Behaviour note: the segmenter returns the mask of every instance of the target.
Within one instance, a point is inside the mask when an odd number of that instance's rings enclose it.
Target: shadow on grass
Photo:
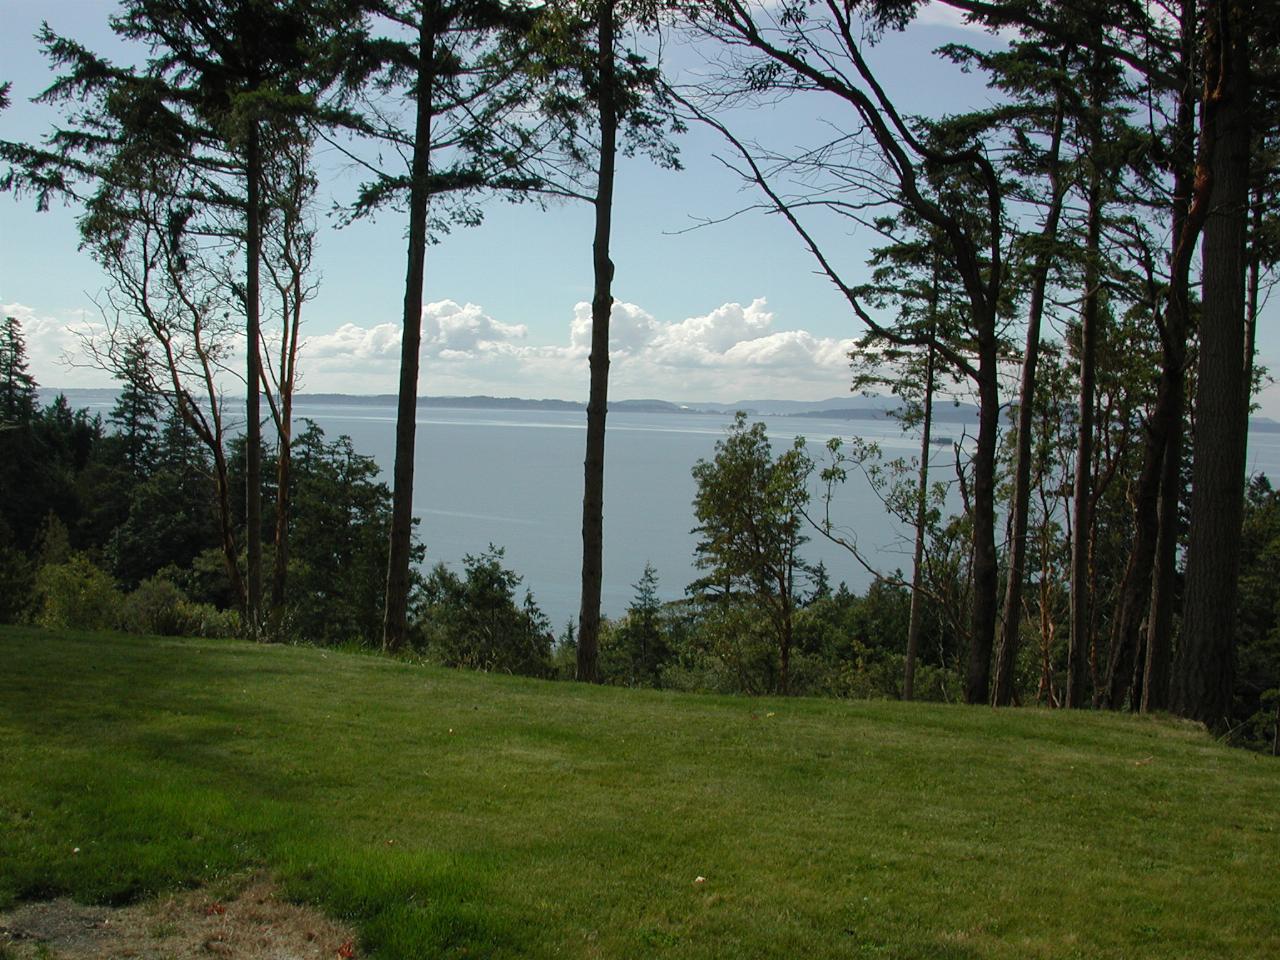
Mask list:
[[[424,850],[375,850],[355,842],[308,812],[308,802],[347,787],[351,775],[324,767],[323,744],[306,744],[306,732],[292,728],[297,707],[270,701],[262,691],[286,689],[291,674],[269,649],[238,644],[73,634],[52,643],[43,631],[17,630],[0,635],[0,656],[22,659],[23,669],[0,678],[0,756],[12,772],[0,789],[0,904],[70,895],[82,901],[121,905],[176,888],[212,883],[246,869],[268,869],[292,898],[312,901],[360,927],[366,948],[394,958],[487,955],[514,948],[516,940],[483,905],[491,899],[485,863]],[[199,658],[198,669],[183,669],[189,658]],[[311,747],[300,765],[293,754]]]

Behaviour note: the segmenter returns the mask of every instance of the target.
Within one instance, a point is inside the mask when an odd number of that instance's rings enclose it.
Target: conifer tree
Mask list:
[[[151,381],[147,342],[139,336],[125,345],[118,375],[122,385],[120,393],[108,417],[108,422],[114,425],[121,443],[125,464],[134,477],[141,477],[153,467],[158,448],[158,432],[157,421],[161,406],[161,398],[157,396]]]
[[[34,379],[27,371],[26,346],[18,318],[7,314],[0,329],[0,422],[7,424],[28,423],[35,414],[37,399],[37,385]]]

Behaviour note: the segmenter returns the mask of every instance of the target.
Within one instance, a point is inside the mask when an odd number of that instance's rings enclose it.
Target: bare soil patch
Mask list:
[[[336,923],[314,908],[282,901],[270,881],[256,877],[235,896],[218,900],[207,890],[189,891],[123,908],[85,906],[66,899],[23,905],[8,913],[0,913],[0,958],[19,960],[207,960],[213,956],[238,960],[346,960],[356,956],[354,932]]]

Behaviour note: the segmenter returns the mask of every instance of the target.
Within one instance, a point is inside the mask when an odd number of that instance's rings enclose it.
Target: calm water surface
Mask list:
[[[520,574],[558,630],[577,614],[581,559],[581,499],[586,418],[583,412],[432,409],[418,411],[414,503],[430,564],[441,562],[460,572],[464,555],[480,553],[491,543],[506,549],[506,564]],[[624,613],[646,561],[657,567],[662,599],[678,599],[697,574],[693,564],[692,466],[699,458],[710,458],[732,417],[726,415],[614,413],[609,414],[607,435],[603,607],[607,616]],[[864,479],[852,474],[833,505],[833,519],[884,572],[910,568],[910,533],[889,517]],[[330,438],[348,434],[359,452],[374,457],[389,481],[394,451],[394,406],[300,403],[298,416],[315,420]],[[879,442],[888,457],[912,457],[918,452],[918,439],[902,433],[892,422],[833,420],[762,416],[776,452],[805,435],[816,459],[828,437],[858,435]],[[824,561],[834,584],[843,580],[860,591],[871,577],[847,552],[814,534],[802,552],[810,563]],[[1280,433],[1250,432],[1247,472],[1280,478]],[[930,458],[935,480],[953,478],[951,446],[938,445]],[[959,424],[938,424],[934,434],[960,436]],[[111,404],[88,404],[103,415]]]
[[[581,505],[586,414],[573,412],[428,409],[419,411],[416,446],[414,507],[430,564],[441,562],[460,571],[464,555],[479,553],[491,543],[506,548],[506,564],[518,572],[558,629],[577,613],[581,563]],[[662,599],[678,599],[695,576],[691,468],[698,459],[711,457],[731,418],[711,415],[611,413],[607,425],[603,607],[608,616],[624,612],[647,561],[657,568]],[[910,545],[865,483],[853,477],[834,503],[833,518],[888,570],[909,565]],[[331,438],[347,433],[359,451],[375,458],[389,477],[394,451],[394,407],[306,405],[298,413],[317,422]],[[912,454],[917,443],[890,424],[763,416],[776,451],[806,435],[817,456],[829,436],[848,436],[851,429],[879,440],[892,456]],[[814,537],[803,551],[809,562],[825,561],[834,583],[844,579],[852,587],[863,588],[870,578],[845,550]],[[950,467],[950,448],[939,446],[933,458],[940,472]]]

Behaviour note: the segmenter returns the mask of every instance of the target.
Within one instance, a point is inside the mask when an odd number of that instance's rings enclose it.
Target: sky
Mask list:
[[[756,211],[723,219],[758,200],[718,158],[727,151],[714,132],[697,126],[680,139],[682,171],[661,170],[642,158],[623,159],[618,171],[612,252],[615,268],[610,393],[615,399],[733,400],[757,398],[820,399],[849,393],[848,351],[863,329],[781,218]],[[559,203],[547,208],[492,201],[480,227],[455,231],[428,250],[420,395],[481,394],[585,400],[590,329],[592,218],[588,204]],[[306,307],[301,391],[390,394],[396,390],[405,261],[403,216],[391,212],[341,228],[322,214],[316,264],[321,281],[317,297]],[[108,375],[84,365],[77,335],[100,325],[105,278],[86,253],[78,251],[74,208],[60,207],[38,214],[30,200],[0,196],[0,307],[24,322],[32,374],[46,387],[111,386]],[[0,139],[36,139],[56,118],[52,109],[28,103],[53,77],[31,38],[42,20],[100,53],[129,59],[105,23],[115,4],[102,0],[6,0],[0,44],[0,80],[12,80],[14,105],[0,116]],[[909,114],[964,109],[988,102],[982,82],[930,54],[942,42],[993,43],[935,4],[903,36],[891,36],[873,53],[886,92]],[[783,143],[801,143],[820,125],[840,121],[793,100],[736,114],[734,123]],[[356,183],[332,154],[319,159],[327,172],[317,204],[322,211],[350,200]],[[875,238],[845,230],[824,235],[837,257],[856,274]],[[1262,362],[1280,356],[1280,344],[1267,323],[1259,334]],[[1263,398],[1263,413],[1280,417],[1280,396],[1274,390]]]

